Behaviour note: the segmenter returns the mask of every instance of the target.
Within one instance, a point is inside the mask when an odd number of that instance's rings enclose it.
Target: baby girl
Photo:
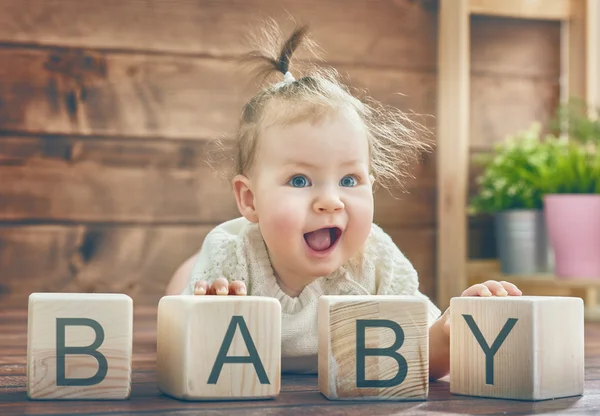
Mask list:
[[[266,87],[244,106],[236,138],[236,172],[231,181],[241,217],[221,224],[208,233],[199,252],[179,267],[167,290],[167,294],[206,295],[246,295],[274,297],[280,301],[282,309],[282,370],[288,372],[315,372],[317,368],[317,300],[322,295],[410,295],[424,298],[428,301],[430,379],[446,376],[449,370],[449,309],[443,313],[420,292],[417,272],[389,236],[373,220],[374,205],[373,190],[375,185],[401,184],[408,166],[426,147],[417,135],[412,124],[400,111],[357,99],[338,79],[334,71],[321,69],[296,79],[289,69],[290,57],[306,36],[306,27],[293,32],[277,53],[253,54],[252,58],[264,64],[264,70],[279,73],[284,79]],[[462,296],[494,296],[521,295],[520,290],[512,283],[490,281],[467,288]]]

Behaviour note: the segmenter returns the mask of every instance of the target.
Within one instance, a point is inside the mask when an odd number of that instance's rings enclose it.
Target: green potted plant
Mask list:
[[[542,192],[536,185],[537,171],[539,164],[540,133],[541,127],[539,123],[533,123],[529,128],[507,138],[495,146],[492,153],[483,157],[477,162],[483,164],[483,173],[477,177],[478,192],[470,201],[470,212],[476,214],[491,214],[494,218],[497,251],[502,274],[532,274],[547,273],[549,269],[549,252],[543,210]]]
[[[543,206],[549,242],[554,254],[555,275],[560,278],[600,278],[600,118],[598,112],[592,116],[586,107],[576,103],[560,107],[558,121],[567,134],[562,137],[549,136],[542,147],[543,163],[539,165],[538,185],[543,193]]]

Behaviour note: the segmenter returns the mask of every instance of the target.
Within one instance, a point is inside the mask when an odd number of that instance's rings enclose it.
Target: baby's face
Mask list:
[[[251,180],[255,207],[260,229],[270,252],[272,264],[281,279],[285,275],[304,280],[295,284],[306,284],[318,277],[330,274],[342,265],[361,248],[369,234],[373,218],[372,181],[369,174],[369,158],[368,143],[364,127],[358,120],[351,120],[347,114],[339,113],[316,124],[307,121],[289,126],[273,126],[266,129],[259,140],[253,173]]]

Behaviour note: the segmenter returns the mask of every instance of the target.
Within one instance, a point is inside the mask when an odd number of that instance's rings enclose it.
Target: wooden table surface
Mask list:
[[[26,397],[26,384],[27,310],[3,310],[0,304],[0,415],[45,414],[62,414],[73,413],[90,415],[117,414],[168,414],[172,415],[195,414],[218,415],[273,415],[277,414],[296,415],[308,414],[313,415],[384,415],[401,413],[410,414],[474,414],[478,415],[503,414],[515,415],[538,414],[600,414],[600,324],[586,324],[586,347],[585,391],[583,396],[537,402],[476,398],[449,394],[449,378],[431,384],[428,401],[410,402],[361,402],[329,401],[318,392],[316,376],[285,375],[282,379],[281,394],[272,400],[225,402],[187,402],[168,397],[158,391],[156,383],[155,357],[156,353],[155,331],[156,325],[156,309],[149,307],[136,307],[134,322],[132,393],[130,399],[118,401],[32,401]]]

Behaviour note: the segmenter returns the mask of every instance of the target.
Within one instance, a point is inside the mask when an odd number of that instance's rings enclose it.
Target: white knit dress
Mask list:
[[[222,276],[231,281],[240,280],[245,282],[248,295],[273,297],[279,300],[282,308],[282,372],[317,373],[317,300],[322,295],[411,295],[427,298],[420,291],[416,270],[391,239],[379,226],[373,224],[368,238],[362,251],[329,276],[320,277],[307,286],[298,297],[293,298],[284,293],[279,286],[269,259],[269,255],[258,225],[241,217],[216,226],[206,237],[191,272],[189,282],[182,294],[192,296],[196,280],[211,282]],[[428,299],[430,326],[441,314],[440,310]]]

